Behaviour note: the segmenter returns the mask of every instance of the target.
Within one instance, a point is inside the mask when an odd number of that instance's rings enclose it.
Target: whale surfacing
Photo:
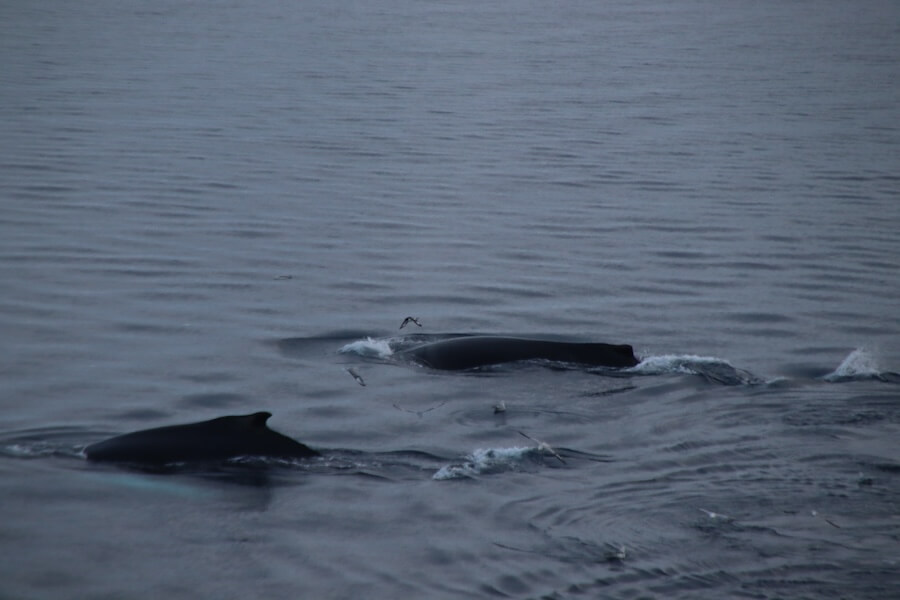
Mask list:
[[[516,361],[542,359],[576,364],[622,368],[635,366],[640,362],[634,355],[632,346],[624,344],[566,342],[495,336],[462,336],[425,344],[407,350],[402,354],[427,367],[444,370],[462,370]]]
[[[307,458],[320,454],[303,444],[268,428],[266,423],[272,414],[268,412],[258,412],[252,414],[237,416],[225,416],[201,422],[148,429],[121,435],[88,446],[85,451],[88,460],[159,465],[183,462],[205,462],[220,461],[242,456],[253,456],[277,458]]]

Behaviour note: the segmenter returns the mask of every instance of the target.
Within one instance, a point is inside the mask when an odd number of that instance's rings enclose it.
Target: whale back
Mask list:
[[[317,452],[289,437],[269,429],[266,423],[271,416],[269,412],[259,412],[248,415],[227,416],[196,423],[168,426],[144,430],[117,436],[89,446],[84,451],[89,460],[152,464],[222,460],[242,456],[260,456],[278,458],[301,458],[315,456]]]
[[[630,367],[639,364],[631,346],[597,343],[566,342],[495,336],[463,336],[421,345],[406,351],[416,361],[431,368],[449,370],[461,370],[523,360],[541,359],[596,366],[619,367]]]

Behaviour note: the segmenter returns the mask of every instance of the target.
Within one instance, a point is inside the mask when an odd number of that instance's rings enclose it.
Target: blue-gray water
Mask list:
[[[900,5],[892,1],[380,2],[9,0],[0,4],[0,408],[0,598],[728,598],[887,598],[900,591],[900,99]],[[273,411],[272,427],[324,451],[325,458],[261,471],[247,469],[155,475],[87,463],[79,454],[84,445],[127,431],[259,410]],[[393,363],[384,355],[404,334],[510,333],[633,344],[644,363],[626,374],[525,363],[474,373],[441,373]],[[397,328],[407,315],[419,317],[424,327]],[[522,435],[551,444],[562,460]]]

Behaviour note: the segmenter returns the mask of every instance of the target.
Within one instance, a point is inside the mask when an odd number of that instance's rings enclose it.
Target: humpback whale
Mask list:
[[[632,367],[639,363],[630,345],[617,345],[601,343],[588,343],[553,341],[499,336],[460,336],[417,346],[399,353],[427,367],[445,370],[461,370],[516,361],[540,359],[595,366],[618,367]]]
[[[252,414],[237,416],[225,416],[202,422],[153,428],[121,435],[87,446],[84,451],[88,460],[161,465],[178,462],[219,461],[241,456],[258,456],[278,458],[303,458],[315,456],[319,453],[303,444],[268,428],[266,422],[272,415],[268,412],[258,412]]]

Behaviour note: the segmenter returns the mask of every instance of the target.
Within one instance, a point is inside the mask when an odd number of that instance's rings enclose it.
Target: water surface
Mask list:
[[[0,325],[2,505],[0,595],[19,598],[190,597],[441,598],[485,597],[884,598],[900,589],[898,569],[900,262],[899,8],[892,2],[576,2],[548,5],[513,2],[185,2],[98,2],[6,2],[0,9]],[[273,411],[272,427],[323,451],[323,459],[257,470],[243,466],[160,475],[88,464],[79,453],[85,445],[125,431],[257,411]],[[643,363],[620,374],[548,364],[509,365],[470,373],[443,373],[396,362],[388,354],[412,335],[487,333],[633,344]],[[412,314],[424,327],[398,325]]]

